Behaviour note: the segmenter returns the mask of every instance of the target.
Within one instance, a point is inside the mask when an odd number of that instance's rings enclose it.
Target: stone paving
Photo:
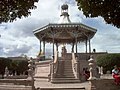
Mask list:
[[[32,90],[31,86],[18,85],[0,85],[0,90]]]
[[[90,83],[87,81],[83,83],[66,83],[52,84],[50,81],[49,83],[47,79],[42,79],[38,78],[40,79],[36,78],[35,81],[35,88],[40,88],[40,90],[54,90],[56,88],[58,90],[63,90],[64,87],[64,90],[69,90],[67,89],[71,90],[69,89],[74,90],[89,90],[90,86]]]
[[[81,83],[64,83],[54,84],[50,82],[49,83],[47,78],[35,78],[35,84],[34,82],[35,88],[41,88],[37,90],[90,90],[90,82],[88,81]],[[17,85],[11,84],[7,84],[1,83],[0,86],[0,90],[31,90],[31,86]],[[112,77],[112,75],[110,74],[105,74],[107,75],[103,75],[102,74],[101,79],[111,79]]]
[[[74,89],[75,90],[79,90],[77,88],[81,88],[80,90],[90,90],[90,82],[88,81],[80,83],[64,83],[56,84],[52,84],[50,81],[49,83],[47,78],[42,79],[44,78],[35,78],[35,88],[42,88],[39,90],[43,89],[41,90],[54,90],[54,88],[60,88],[58,90],[60,89],[63,90],[62,88],[67,88],[64,90],[69,90],[67,89],[71,90],[69,89],[71,88],[75,88]],[[104,79],[111,79],[112,77],[112,75],[110,74],[105,74],[107,75],[103,75],[99,78]],[[81,89],[84,88],[86,89]],[[73,90],[73,89],[71,89],[72,90]]]

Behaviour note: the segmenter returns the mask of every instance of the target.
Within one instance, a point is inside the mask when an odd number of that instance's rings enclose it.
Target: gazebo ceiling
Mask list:
[[[97,30],[95,29],[80,23],[72,23],[56,24],[50,23],[52,24],[49,24],[39,29],[33,31],[35,35],[39,40],[44,41],[49,43],[53,43],[53,39],[54,39],[54,43],[74,43],[77,38],[77,42],[82,42],[86,40],[91,39],[93,37]]]

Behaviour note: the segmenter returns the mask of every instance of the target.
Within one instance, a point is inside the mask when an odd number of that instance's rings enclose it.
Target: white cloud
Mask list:
[[[0,42],[0,56],[17,56],[23,54],[23,53],[28,55],[29,56],[34,56],[34,57],[38,54],[39,50],[39,40],[34,36],[33,31],[33,30],[41,27],[49,23],[51,23],[58,22],[60,15],[61,11],[60,10],[61,5],[65,2],[69,5],[69,10],[70,18],[72,22],[80,22],[87,25],[95,28],[98,30],[95,36],[92,40],[91,42],[92,44],[92,49],[94,48],[98,51],[106,51],[106,50],[110,52],[120,52],[119,47],[120,41],[120,37],[119,33],[120,33],[119,29],[116,28],[111,25],[106,24],[103,19],[103,18],[100,17],[96,18],[86,18],[81,11],[79,11],[75,1],[71,0],[60,0],[62,1],[54,0],[51,1],[47,0],[40,0],[38,1],[40,2],[36,3],[37,7],[37,9],[33,10],[31,10],[31,16],[27,17],[28,18],[18,19],[19,20],[12,22],[14,23],[4,23],[0,25],[0,35],[1,33]],[[46,53],[50,54],[52,51],[51,45],[46,45]],[[82,44],[79,48],[80,52],[84,50],[84,48]]]

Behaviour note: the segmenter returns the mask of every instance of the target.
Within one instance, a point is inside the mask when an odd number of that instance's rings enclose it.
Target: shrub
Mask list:
[[[120,67],[120,54],[105,54],[107,55],[98,56],[97,59],[97,64],[98,66],[102,66],[104,68],[104,72],[108,71],[109,69],[111,71],[112,70],[114,65],[116,65]]]

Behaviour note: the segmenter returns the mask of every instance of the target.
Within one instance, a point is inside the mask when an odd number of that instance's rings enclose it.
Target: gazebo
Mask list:
[[[39,39],[40,43],[40,53],[41,51],[41,44],[43,41],[43,52],[45,55],[45,44],[48,43],[52,43],[53,47],[53,61],[51,65],[51,69],[49,77],[51,81],[52,82],[56,82],[54,78],[63,77],[61,78],[65,77],[60,73],[64,73],[60,71],[63,69],[60,69],[59,65],[61,65],[64,63],[66,59],[66,62],[67,60],[66,65],[68,61],[71,61],[72,66],[72,70],[74,74],[75,78],[79,79],[80,75],[79,74],[79,64],[76,64],[78,68],[75,69],[77,70],[73,70],[73,63],[77,62],[78,45],[78,43],[83,42],[85,42],[86,49],[86,53],[88,53],[87,47],[89,47],[89,53],[91,53],[91,45],[90,41],[93,37],[95,34],[97,30],[93,28],[88,26],[81,23],[72,23],[70,19],[69,18],[68,10],[68,6],[67,4],[63,4],[61,7],[61,11],[60,20],[58,23],[51,23],[41,28],[37,29],[33,31],[35,36]],[[61,48],[63,49],[62,52],[63,53],[62,58],[60,61],[58,58],[58,48],[60,44],[68,44],[72,45],[71,52],[72,50],[71,58],[73,60],[68,60],[66,56],[65,55],[66,52],[63,51],[65,51],[65,47]],[[56,46],[56,53],[55,50],[55,44]],[[75,53],[74,50],[74,46],[75,48]],[[63,59],[64,57],[64,61]],[[60,63],[61,60],[61,64]],[[58,74],[59,72],[59,76]],[[88,45],[90,46],[87,46]],[[65,65],[64,66],[65,68]]]

